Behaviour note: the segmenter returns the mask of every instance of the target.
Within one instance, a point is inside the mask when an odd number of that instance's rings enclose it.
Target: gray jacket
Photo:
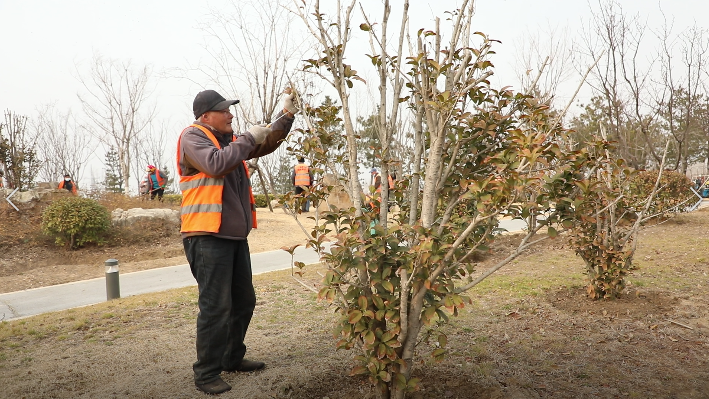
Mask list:
[[[231,141],[231,134],[222,134],[206,125],[199,122],[193,122],[208,128],[216,137],[222,148],[215,147],[211,140],[200,130],[195,127],[188,127],[182,134],[179,151],[179,165],[184,176],[193,176],[201,171],[211,176],[224,176],[222,219],[219,232],[211,235],[223,238],[237,240],[245,240],[253,226],[249,193],[250,183],[243,166],[243,161],[269,154],[276,150],[284,140],[290,131],[294,118],[284,116],[271,125],[273,132],[267,136],[262,144],[256,146],[253,136],[247,132],[237,136],[236,141]],[[209,234],[210,233],[182,233],[183,238],[189,236]],[[279,118],[281,112],[274,119]]]

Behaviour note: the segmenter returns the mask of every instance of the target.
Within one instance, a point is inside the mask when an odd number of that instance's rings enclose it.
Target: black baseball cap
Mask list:
[[[208,111],[217,111],[226,109],[230,106],[239,103],[239,100],[227,100],[214,90],[205,90],[198,93],[193,102],[193,111],[196,119]]]

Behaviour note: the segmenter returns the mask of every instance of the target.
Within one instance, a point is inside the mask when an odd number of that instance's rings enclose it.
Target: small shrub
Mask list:
[[[265,194],[254,194],[254,198],[256,206],[256,207],[260,208],[264,208],[268,207],[268,202],[267,198]],[[278,199],[278,197],[273,198],[275,197],[269,195],[268,200]]]
[[[45,234],[54,238],[57,245],[64,246],[74,249],[89,243],[102,244],[104,235],[108,232],[111,225],[111,216],[106,208],[93,199],[77,197],[69,197],[55,201],[45,209],[42,215],[42,230]]]
[[[659,189],[650,207],[648,216],[655,215],[660,215],[669,212],[681,212],[695,203],[690,201],[694,195],[691,191],[692,183],[687,176],[679,172],[667,170],[663,172],[660,182]],[[630,188],[632,194],[639,198],[643,199],[648,197],[654,186],[659,171],[640,171],[631,177]],[[639,204],[640,207],[645,204]]]
[[[166,204],[177,205],[181,205],[182,199],[182,195],[180,194],[165,194],[163,197],[163,202]]]

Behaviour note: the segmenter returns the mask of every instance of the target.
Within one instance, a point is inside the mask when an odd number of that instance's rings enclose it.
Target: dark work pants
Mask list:
[[[150,193],[150,199],[153,200],[157,196],[159,201],[162,201],[164,192],[164,189],[162,188],[158,188],[160,189],[153,189]]]
[[[309,212],[310,202],[309,200],[305,200],[307,201],[303,202],[302,209],[303,212]],[[296,195],[300,195],[305,192],[305,188],[304,190],[301,186],[296,186],[295,189],[295,193]]]
[[[193,365],[195,383],[202,384],[215,380],[223,370],[233,370],[240,364],[247,350],[243,341],[255,308],[256,299],[252,281],[252,273],[249,249],[247,240],[230,240],[207,235],[183,238],[185,253],[193,275],[197,282],[199,291],[196,342],[197,361]]]

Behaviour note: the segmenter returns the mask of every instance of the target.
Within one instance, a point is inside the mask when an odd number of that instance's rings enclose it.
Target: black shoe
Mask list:
[[[195,383],[196,388],[201,391],[206,393],[214,395],[223,393],[229,391],[232,387],[221,379],[219,376],[218,378],[210,382],[203,384],[199,384]]]
[[[265,362],[253,361],[243,359],[240,364],[236,368],[232,369],[228,369],[222,370],[229,373],[236,372],[249,372],[259,370],[265,368]]]

